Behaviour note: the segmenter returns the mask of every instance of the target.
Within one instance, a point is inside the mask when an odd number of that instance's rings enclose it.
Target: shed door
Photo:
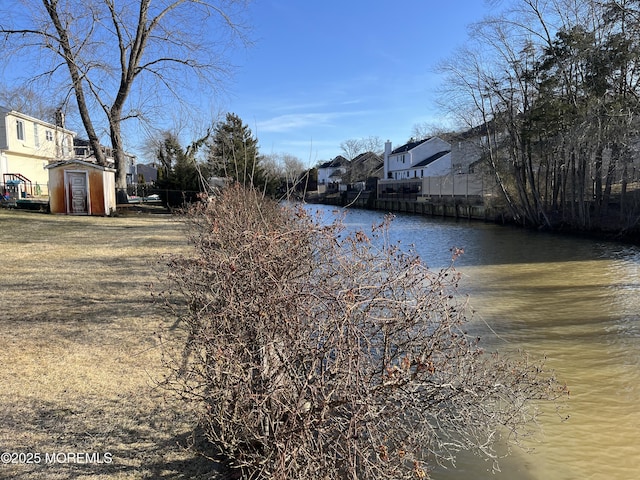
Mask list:
[[[88,214],[88,208],[87,195],[88,191],[87,186],[88,184],[86,172],[66,172],[67,183],[68,213],[77,214]]]

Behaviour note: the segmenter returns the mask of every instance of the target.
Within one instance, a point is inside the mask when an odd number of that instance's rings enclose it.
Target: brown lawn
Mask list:
[[[157,331],[179,332],[171,327],[174,321],[153,298],[151,284],[162,289],[162,256],[186,248],[186,243],[180,223],[168,215],[129,215],[115,218],[59,216],[1,209],[0,217],[0,451],[21,454],[2,458],[32,463],[0,464],[0,478],[29,479],[164,479],[211,478],[213,465],[184,447],[190,443],[193,420],[176,400],[156,384],[162,379],[161,352]]]

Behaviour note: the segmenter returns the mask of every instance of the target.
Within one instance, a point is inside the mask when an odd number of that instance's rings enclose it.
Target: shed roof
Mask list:
[[[88,162],[83,160],[75,159],[70,160],[63,160],[54,162],[49,164],[45,166],[46,169],[50,169],[67,166],[73,164],[105,171],[115,172],[116,170],[112,168],[104,166],[99,165],[96,163]]]

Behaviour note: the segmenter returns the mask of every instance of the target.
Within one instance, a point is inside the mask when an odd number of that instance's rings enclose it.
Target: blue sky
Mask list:
[[[435,66],[465,42],[469,25],[482,19],[490,11],[484,0],[398,0],[394,2],[383,0],[256,0],[251,7],[250,16],[254,46],[234,57],[238,70],[226,88],[225,99],[218,108],[238,114],[258,139],[262,154],[285,153],[295,155],[308,166],[330,159],[341,153],[340,143],[348,139],[375,136],[391,141],[395,146],[405,143],[411,135],[414,125],[425,122],[440,124],[445,123],[433,102],[442,79],[435,72]]]
[[[436,72],[436,66],[466,42],[469,25],[482,20],[489,12],[489,3],[498,4],[498,0],[253,0],[246,15],[253,47],[231,51],[231,61],[235,66],[233,74],[216,92],[203,91],[193,97],[200,107],[194,109],[191,122],[182,119],[170,107],[163,110],[164,118],[156,119],[160,128],[172,129],[172,123],[189,125],[184,140],[185,145],[202,134],[207,126],[227,112],[234,112],[247,124],[258,139],[261,154],[293,154],[309,167],[341,154],[340,144],[346,140],[373,137],[391,141],[395,147],[407,142],[416,124],[448,125],[435,105],[438,88],[444,83]],[[125,124],[125,149],[139,156],[141,164],[153,159],[145,157],[143,146],[148,135],[137,123]],[[0,80],[7,85],[32,76],[34,72],[13,62],[10,69],[0,69]],[[78,118],[76,124],[68,125],[84,138],[83,129]],[[108,142],[107,129],[102,127],[103,141]]]

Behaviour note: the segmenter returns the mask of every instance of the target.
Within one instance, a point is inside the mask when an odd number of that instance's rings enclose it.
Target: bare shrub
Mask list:
[[[185,218],[195,248],[192,255],[171,259],[172,279],[186,303],[173,302],[189,337],[180,358],[174,364],[173,385],[192,408],[197,408],[206,435],[231,468],[244,478],[306,479],[339,478],[377,479],[427,478],[430,464],[453,460],[457,451],[469,449],[495,460],[494,444],[501,439],[515,440],[534,431],[538,400],[559,398],[566,391],[554,378],[524,356],[513,360],[482,352],[464,330],[467,316],[455,293],[459,276],[452,268],[430,271],[415,254],[403,252],[387,238],[388,221],[373,227],[370,236],[361,231],[348,234],[339,220],[328,227],[301,208],[281,206],[263,199],[255,192],[234,186],[207,202],[194,206]]]

